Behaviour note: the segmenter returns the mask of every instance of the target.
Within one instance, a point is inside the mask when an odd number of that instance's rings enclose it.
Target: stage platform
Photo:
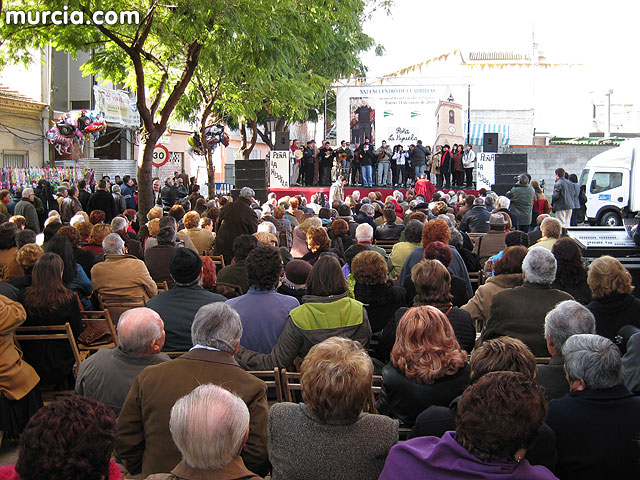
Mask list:
[[[318,186],[316,187],[301,187],[279,188],[269,188],[268,193],[276,193],[277,198],[280,198],[284,196],[294,196],[302,193],[308,200],[314,193],[321,192],[328,196],[329,194],[330,187],[324,187]],[[361,198],[365,196],[370,192],[381,192],[383,200],[388,196],[393,194],[394,190],[398,190],[404,194],[406,194],[407,188],[379,188],[375,187],[371,188],[346,186],[344,188],[345,197],[351,194],[354,190],[360,190]],[[477,190],[463,190],[465,193],[477,195]]]

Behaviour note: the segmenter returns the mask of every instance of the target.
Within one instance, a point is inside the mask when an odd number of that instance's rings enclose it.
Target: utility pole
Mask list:
[[[470,84],[468,84],[468,109],[467,128],[467,139],[466,143],[470,145],[470,129],[471,125],[470,118]]]
[[[607,94],[606,93],[607,99],[607,122],[606,133],[606,137],[609,138],[611,137],[611,95],[613,94],[613,90],[609,90]]]

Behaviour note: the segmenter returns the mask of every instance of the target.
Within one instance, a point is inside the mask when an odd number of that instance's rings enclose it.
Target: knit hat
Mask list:
[[[202,260],[198,254],[187,248],[182,247],[177,249],[172,258],[169,267],[170,273],[176,283],[183,284],[188,284],[197,280],[201,273],[202,267]]]
[[[292,260],[288,262],[285,271],[285,279],[289,281],[292,284],[302,286],[306,284],[307,279],[312,267],[309,263],[303,260]]]

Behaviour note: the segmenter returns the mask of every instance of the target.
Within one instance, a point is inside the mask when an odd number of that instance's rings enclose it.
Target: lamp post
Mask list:
[[[607,123],[606,136],[607,138],[611,137],[611,95],[613,94],[613,90],[607,90],[609,91],[605,94],[607,97]]]
[[[273,148],[273,140],[272,135],[275,131],[277,124],[277,118],[271,114],[270,114],[265,118],[264,122],[265,128],[268,133],[271,143],[270,147]]]

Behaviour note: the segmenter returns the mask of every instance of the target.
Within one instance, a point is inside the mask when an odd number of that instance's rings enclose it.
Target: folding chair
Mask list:
[[[126,296],[114,294],[106,294],[98,293],[100,308],[109,312],[111,318],[116,326],[121,314],[130,309],[145,306],[145,300],[142,295],[132,296]]]
[[[68,322],[63,325],[37,326],[22,326],[17,328],[14,338],[19,342],[55,340],[68,340],[75,360],[74,369],[76,376],[81,362],[81,356],[73,332]]]
[[[288,372],[284,367],[280,371],[282,393],[284,401],[289,402],[298,403],[302,400],[300,379],[301,375],[299,372]]]
[[[375,245],[380,247],[384,249],[388,256],[389,255],[390,255],[394,245],[399,242],[396,240],[375,240]]]
[[[98,332],[100,331],[109,332],[112,341],[96,345],[84,344],[82,341],[81,335],[78,340],[78,345],[81,352],[86,351],[90,354],[102,348],[110,348],[117,347],[119,343],[116,330],[109,313],[106,309],[101,311],[82,311],[81,314],[84,329],[90,328]]]
[[[275,397],[275,402],[283,402],[283,395],[279,367],[274,367],[274,370],[258,371],[247,371],[251,374],[264,381],[268,389],[267,393],[269,400],[274,399]]]
[[[169,287],[167,281],[162,281],[164,282],[156,282],[158,293],[159,293],[170,290],[169,289]]]

